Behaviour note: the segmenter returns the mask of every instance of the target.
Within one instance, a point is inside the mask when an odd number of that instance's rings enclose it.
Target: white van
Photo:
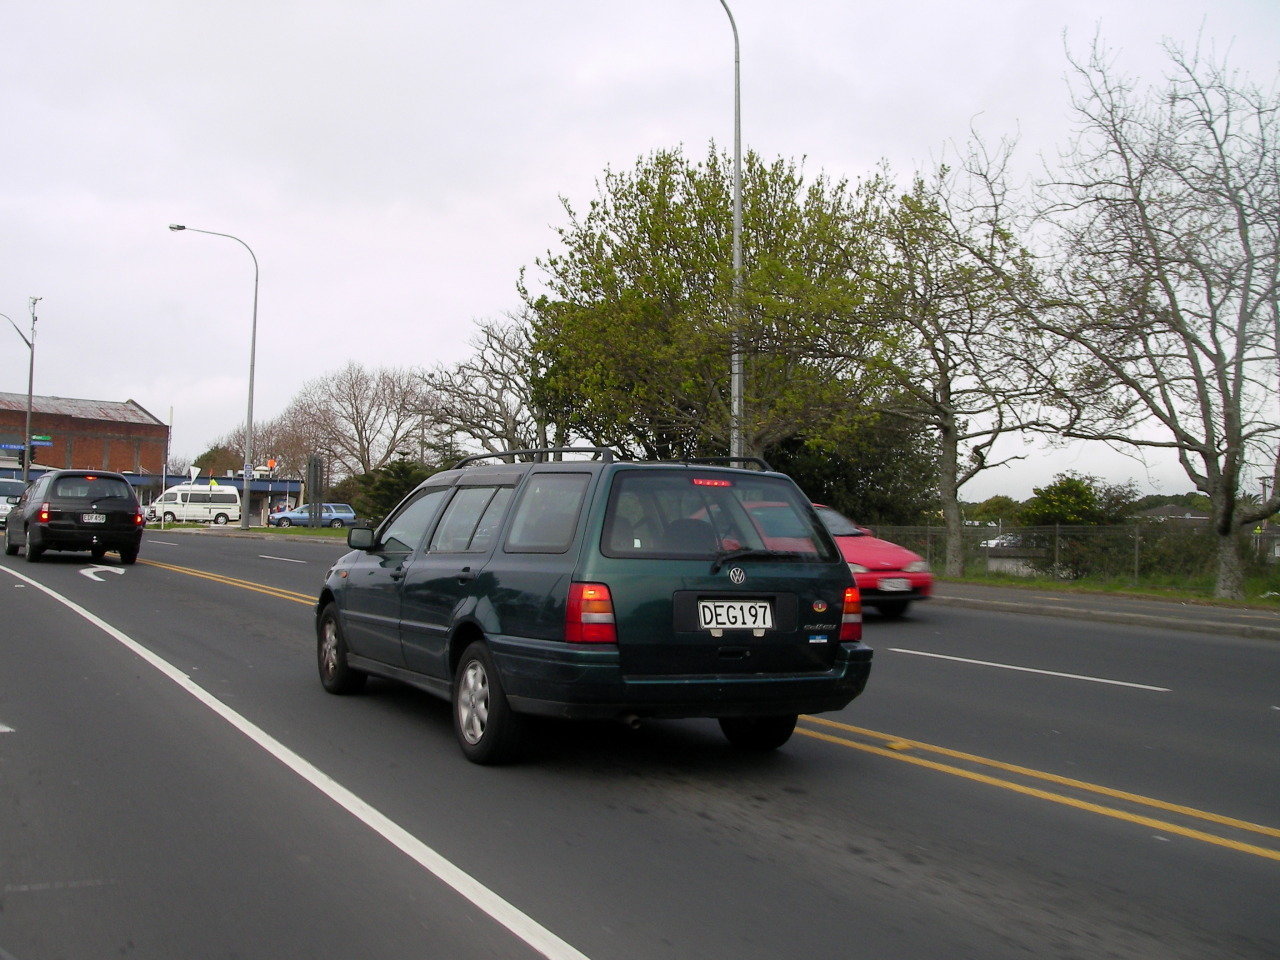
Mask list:
[[[241,501],[239,489],[233,486],[199,484],[181,484],[169,488],[148,507],[148,516],[152,519],[162,519],[165,523],[184,522],[209,522],[220,525],[239,521],[241,516]]]

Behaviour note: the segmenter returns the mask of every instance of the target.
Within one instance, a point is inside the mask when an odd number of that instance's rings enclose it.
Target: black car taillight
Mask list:
[[[47,524],[50,520],[50,511],[48,501],[42,504],[37,516],[37,523]]]

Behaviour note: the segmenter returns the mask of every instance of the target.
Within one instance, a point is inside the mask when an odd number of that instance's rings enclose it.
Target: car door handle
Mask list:
[[[461,569],[457,574],[457,578],[459,582],[464,582],[474,580],[476,575],[469,566]]]
[[[402,580],[406,577],[407,573],[404,568],[398,568],[392,571],[389,576],[394,581],[398,581]]]

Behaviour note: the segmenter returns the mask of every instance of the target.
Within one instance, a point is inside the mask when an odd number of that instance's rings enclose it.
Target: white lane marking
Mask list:
[[[306,564],[309,562],[290,558],[286,558],[267,555],[259,555],[260,558],[265,559],[302,564]]]
[[[177,542],[161,541],[148,538],[147,541],[148,545],[156,544],[169,545],[179,545]]]
[[[8,726],[1,722],[0,723],[0,734],[9,733],[15,732],[14,728]]]
[[[452,863],[356,795],[205,690],[177,668],[99,617],[48,587],[6,567],[0,568],[43,592],[97,627],[150,665],[283,764],[404,853],[539,953],[550,960],[590,960],[586,956]]]
[[[103,572],[110,572],[123,576],[125,572],[122,568],[109,566],[95,565],[94,567],[83,568],[78,572],[88,578],[97,582],[105,582],[97,574]]]
[[[1016,671],[1119,686],[1158,692],[1171,692],[1171,688],[1167,688],[1117,680],[1045,670],[1006,664],[970,659],[934,653],[898,648],[890,648],[891,652],[907,654]]]

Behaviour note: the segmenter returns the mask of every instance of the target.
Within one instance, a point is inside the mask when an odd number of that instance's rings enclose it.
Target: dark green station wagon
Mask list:
[[[775,749],[792,735],[798,714],[838,710],[863,691],[873,652],[861,643],[860,597],[840,552],[793,481],[756,460],[759,470],[727,465],[727,461],[625,462],[603,447],[473,456],[421,483],[379,527],[349,530],[350,551],[331,568],[316,607],[319,673],[326,691],[356,692],[369,674],[404,681],[451,701],[457,739],[466,757],[478,763],[498,763],[514,756],[525,715],[617,719],[715,717],[730,742],[753,750]],[[565,460],[564,455],[585,453],[593,459]],[[483,463],[496,457],[533,461]]]

